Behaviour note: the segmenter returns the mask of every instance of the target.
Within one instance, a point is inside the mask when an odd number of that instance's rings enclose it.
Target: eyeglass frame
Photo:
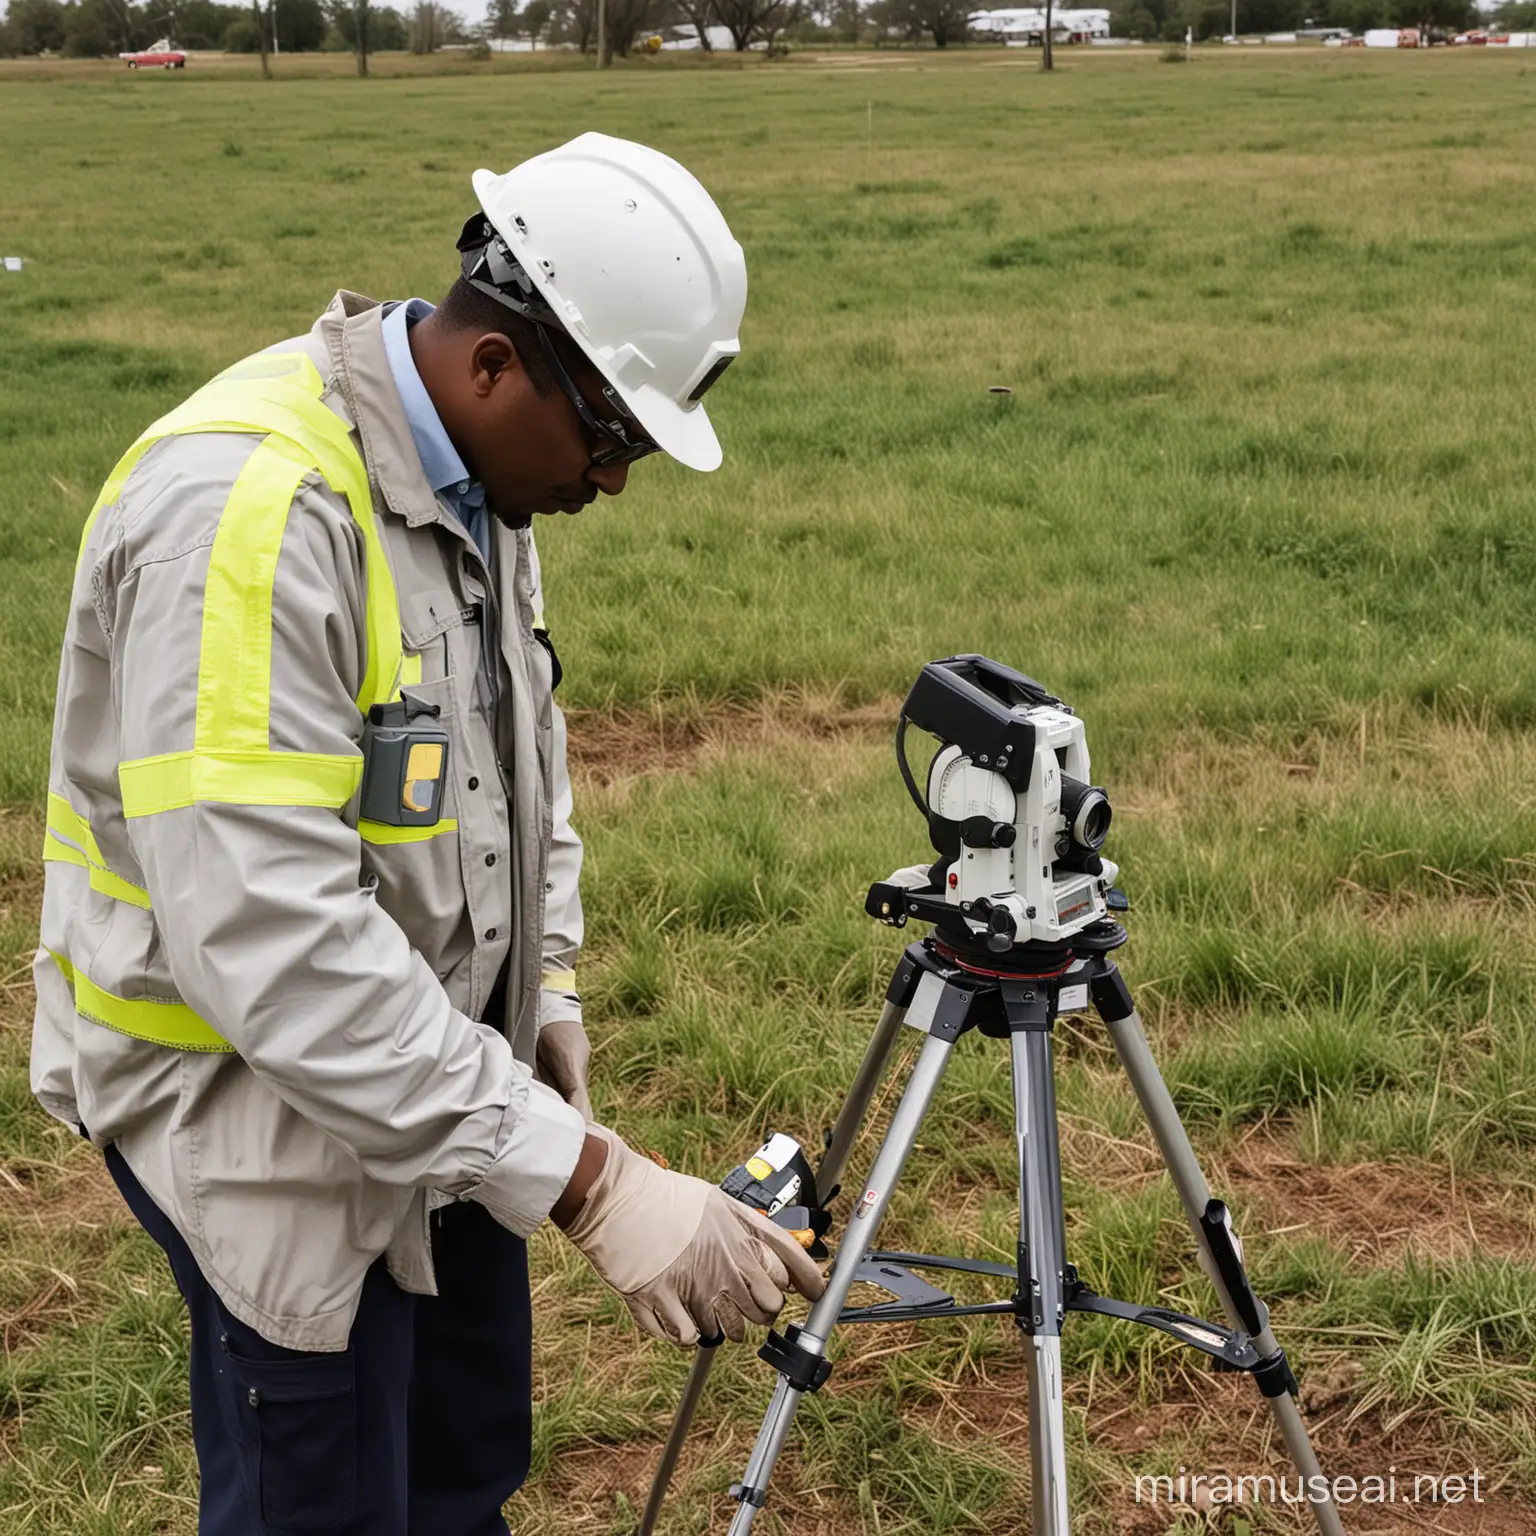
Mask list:
[[[659,451],[659,446],[644,433],[644,429],[624,405],[613,387],[605,384],[601,392],[604,403],[615,412],[613,419],[606,421],[599,417],[589,401],[562,363],[547,327],[533,320],[545,360],[560,387],[570,400],[582,422],[591,434],[613,446],[589,448],[590,467],[603,467],[631,463]]]

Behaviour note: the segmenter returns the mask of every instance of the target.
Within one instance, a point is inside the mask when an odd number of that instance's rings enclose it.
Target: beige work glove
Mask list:
[[[590,1046],[582,1024],[576,1020],[555,1020],[544,1026],[538,1036],[536,1048],[536,1078],[553,1088],[590,1123],[594,1119],[588,1087],[588,1069],[590,1058]]]
[[[602,1277],[622,1296],[641,1330],[685,1347],[721,1334],[740,1342],[748,1322],[767,1324],[782,1310],[789,1287],[814,1300],[827,1284],[816,1264],[787,1232],[701,1179],[665,1170],[631,1149],[610,1129],[591,1125],[589,1132],[607,1143],[607,1158],[578,1214],[564,1230]]]

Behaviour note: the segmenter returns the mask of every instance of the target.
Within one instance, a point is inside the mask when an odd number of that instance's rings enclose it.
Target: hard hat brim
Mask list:
[[[660,449],[689,468],[706,473],[719,468],[724,454],[714,429],[701,402],[685,409],[664,392],[649,386],[629,387],[619,378],[575,325],[562,325],[566,333],[619,396]],[[515,257],[522,248],[525,238],[521,232],[506,225],[489,207],[499,177],[484,168],[475,171],[471,183],[485,216],[505,241]],[[565,308],[555,285],[538,261],[520,261],[523,270],[558,317]]]
[[[662,392],[644,387],[637,391],[628,390],[609,376],[595,357],[594,363],[614,387],[648,434],[664,452],[687,467],[702,472],[714,471],[723,461],[723,452],[716,433],[702,403],[684,410]]]

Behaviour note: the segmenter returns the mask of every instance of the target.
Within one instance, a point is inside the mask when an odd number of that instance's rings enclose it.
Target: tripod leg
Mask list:
[[[816,1177],[818,1193],[824,1202],[829,1198],[829,1192],[840,1183],[870,1106],[895,1046],[906,1009],[887,1000],[884,1006],[873,1036],[839,1113]]]
[[[1032,1536],[1070,1536],[1065,1455],[1065,1432],[1061,1363],[1061,1329],[1065,1314],[1066,1268],[1059,1149],[1050,1033],[1045,1028],[1017,1029],[1011,1037],[1020,1197],[1020,1294],[1029,1304],[1028,1313],[1018,1318],[1027,1348],[1033,1519]]]
[[[872,1100],[893,1053],[907,1009],[888,1000],[835,1123],[824,1156],[815,1176],[819,1199],[824,1203],[841,1180]],[[636,1536],[652,1536],[684,1443],[713,1364],[717,1344],[700,1344],[654,1479]]]
[[[853,1285],[858,1265],[873,1246],[892,1194],[945,1069],[953,1043],[931,1034],[920,1052],[860,1199],[845,1231],[827,1288],[789,1347],[794,1367],[814,1366],[825,1357],[828,1341]],[[803,1394],[820,1383],[798,1369],[799,1386],[787,1370],[781,1372],[737,1494],[740,1504],[730,1527],[730,1536],[746,1536],[766,1498],[768,1482]]]
[[[1324,1497],[1311,1499],[1312,1511],[1323,1536],[1343,1536],[1343,1526],[1294,1395],[1294,1384],[1269,1322],[1267,1309],[1252,1291],[1223,1205],[1212,1197],[1175,1106],[1155,1062],[1141,1022],[1122,978],[1111,965],[1093,983],[1094,1002],[1105,1022],[1120,1059],[1145,1114],[1196,1237],[1201,1264],[1210,1279],[1231,1325],[1248,1333],[1261,1357],[1276,1361],[1274,1370],[1255,1373],[1294,1465],[1310,1489],[1323,1491]]]
[[[680,1455],[722,1339],[718,1336],[712,1343],[701,1342],[697,1349],[683,1396],[679,1404],[651,1489],[636,1536],[650,1536],[654,1530]]]
[[[839,1113],[816,1175],[816,1193],[824,1203],[841,1182],[859,1134],[902,1029],[906,1007],[887,1000]],[[720,1343],[700,1345],[662,1454],[635,1536],[651,1536],[656,1526],[697,1408]]]

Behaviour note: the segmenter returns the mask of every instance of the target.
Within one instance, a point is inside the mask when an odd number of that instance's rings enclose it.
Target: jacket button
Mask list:
[[[467,782],[467,788],[471,791],[476,790],[479,785],[479,781],[478,777],[471,776]]]
[[[494,866],[497,860],[496,854],[493,852],[486,854],[484,861],[487,867]]]
[[[260,1406],[261,1400],[260,1392],[257,1388],[253,1387],[248,1390],[247,1397],[248,1403],[252,1408],[256,1408]]]
[[[493,941],[496,939],[498,930],[493,927],[485,931],[484,938],[488,941]]]

